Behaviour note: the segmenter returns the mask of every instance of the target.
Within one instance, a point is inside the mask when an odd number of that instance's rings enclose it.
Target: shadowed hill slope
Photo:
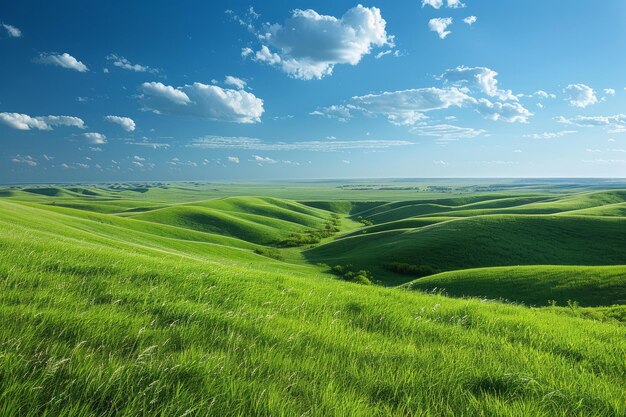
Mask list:
[[[605,265],[626,264],[626,219],[615,217],[563,216],[495,215],[460,219],[407,230],[394,230],[351,237],[334,241],[305,252],[306,256],[313,262],[323,262],[330,265],[347,264],[384,274],[384,263],[397,262],[430,267],[440,271],[492,266],[529,265]]]
[[[485,297],[493,299],[504,299],[530,305],[546,306],[552,299],[559,305],[567,305],[568,301],[574,301],[583,306],[608,306],[616,304],[626,304],[626,266],[527,266],[482,268],[447,272],[418,279],[407,284],[405,288],[426,291],[442,290],[452,296],[462,296]]]

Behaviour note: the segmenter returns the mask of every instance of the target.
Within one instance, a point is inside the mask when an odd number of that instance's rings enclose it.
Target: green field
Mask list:
[[[230,184],[189,183],[17,185],[0,188],[0,416],[579,416],[625,416],[626,407],[626,183],[612,180],[458,180],[367,180]]]

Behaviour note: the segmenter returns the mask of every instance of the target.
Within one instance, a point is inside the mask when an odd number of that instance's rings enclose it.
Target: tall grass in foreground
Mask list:
[[[578,318],[555,312],[473,300],[457,300],[414,292],[355,285],[298,273],[256,269],[252,263],[222,265],[223,258],[205,261],[142,246],[135,249],[47,219],[33,217],[29,223],[0,216],[0,416],[346,416],[403,415],[430,416],[626,416],[626,327]]]

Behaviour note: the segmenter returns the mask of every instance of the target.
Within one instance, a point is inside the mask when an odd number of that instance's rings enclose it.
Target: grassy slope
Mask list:
[[[281,268],[246,262],[223,264],[224,259],[234,259],[234,252],[210,260],[127,241],[127,234],[102,221],[94,230],[82,230],[58,220],[69,213],[36,214],[3,202],[0,214],[0,401],[0,415],[48,416],[137,415],[155,416],[254,415],[398,415],[465,416],[485,415],[536,416],[613,416],[626,414],[623,387],[626,382],[626,329],[620,325],[581,319],[555,312],[350,284],[323,278],[304,268],[285,273]]]
[[[548,305],[550,300],[556,301],[558,305],[567,305],[568,300],[576,301],[583,306],[607,306],[615,304],[626,304],[626,266],[601,266],[597,267],[575,266],[532,266],[481,268],[447,272],[418,279],[405,286],[410,289],[417,289],[425,291],[442,290],[453,296],[464,296],[485,297],[493,299],[505,298],[511,301],[533,305],[543,306]]]
[[[607,265],[626,264],[626,219],[609,217],[605,218],[588,216],[541,216],[496,215],[454,220],[414,229],[386,231],[341,239],[307,251],[306,255],[312,262],[325,262],[330,265],[350,264],[384,274],[381,266],[386,262],[392,261],[420,265],[429,265],[441,271],[493,266],[522,265]]]
[[[329,213],[297,203],[279,199],[248,197],[231,198],[214,200],[188,205],[173,206],[138,214],[131,216],[135,219],[171,225],[184,228],[229,236],[259,244],[274,244],[294,233],[300,232],[311,229],[321,229],[329,217]]]

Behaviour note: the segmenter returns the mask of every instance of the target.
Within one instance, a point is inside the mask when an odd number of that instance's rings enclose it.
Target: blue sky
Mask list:
[[[622,177],[626,176],[626,24],[626,3],[620,0],[602,2],[447,0],[375,2],[311,2],[293,1],[261,2],[146,2],[22,1],[3,5],[0,12],[0,182],[275,179],[300,178],[383,177]]]

